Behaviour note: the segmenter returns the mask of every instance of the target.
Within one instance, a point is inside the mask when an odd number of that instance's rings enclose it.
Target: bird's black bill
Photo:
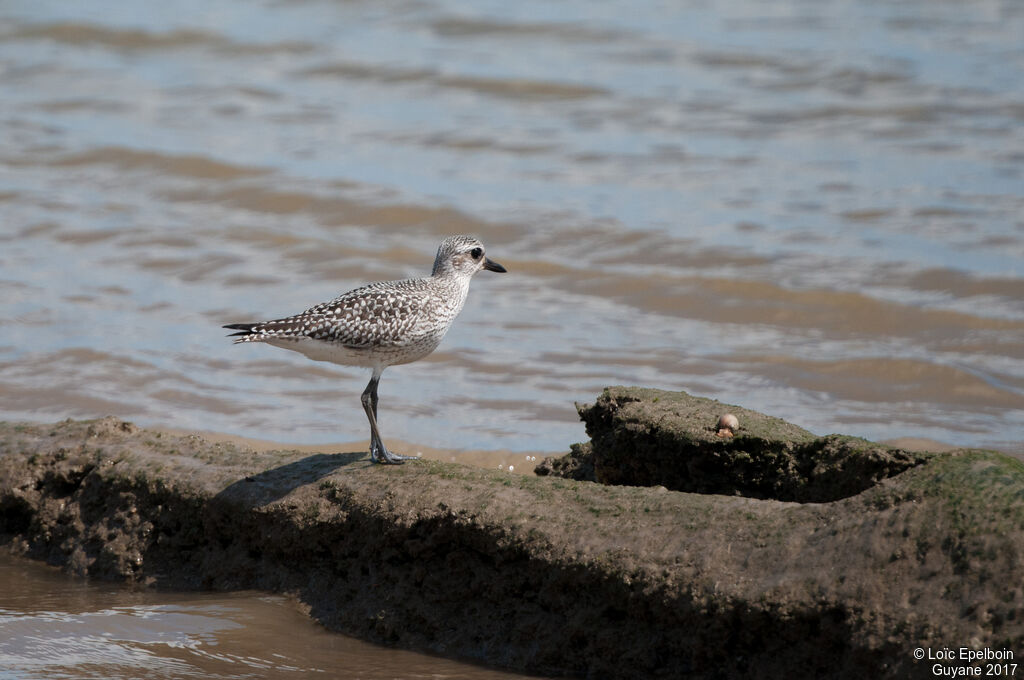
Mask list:
[[[259,324],[254,323],[243,323],[239,324],[230,324],[221,326],[226,329],[238,330],[238,332],[230,334],[226,337],[250,335],[254,327]]]
[[[495,272],[502,273],[506,273],[507,271],[503,266],[493,261],[488,258],[485,258],[483,268]]]

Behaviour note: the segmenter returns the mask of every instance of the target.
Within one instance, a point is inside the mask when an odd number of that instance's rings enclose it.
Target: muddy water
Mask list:
[[[280,680],[314,678],[355,678],[373,680],[429,678],[439,680],[514,680],[527,677],[405,651],[379,647],[330,633],[311,622],[286,598],[255,593],[165,594],[133,590],[112,584],[84,583],[44,566],[0,554],[0,658],[0,679],[75,680],[100,677],[106,680],[202,678],[208,680]]]
[[[387,370],[380,388],[384,437],[450,451],[560,452],[585,436],[572,407],[612,383],[687,390],[782,416],[819,433],[839,431],[880,439],[914,435],[957,444],[1019,449],[1024,429],[1024,4],[994,0],[830,3],[548,3],[362,2],[74,3],[34,0],[0,5],[0,418],[39,420],[114,414],[145,425],[219,432],[289,443],[365,442],[368,433],[358,397],[367,375],[266,347],[230,345],[219,325],[295,313],[365,281],[425,274],[443,235],[475,232],[510,273],[478,275],[466,309],[438,352],[422,363]]]

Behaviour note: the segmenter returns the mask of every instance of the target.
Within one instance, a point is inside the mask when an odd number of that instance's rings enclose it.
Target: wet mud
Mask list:
[[[92,578],[117,579],[160,588],[212,590],[258,589],[291,594],[323,625],[364,639],[532,672],[593,678],[932,677],[931,665],[913,660],[914,647],[971,646],[1020,650],[1024,644],[1024,595],[1020,549],[1024,542],[1024,464],[998,453],[964,450],[899,459],[906,468],[872,475],[869,485],[826,502],[787,502],[758,487],[757,498],[722,492],[684,493],[657,486],[607,485],[555,477],[532,477],[433,461],[418,461],[397,467],[373,466],[364,452],[328,453],[264,450],[146,430],[111,418],[44,425],[0,425],[0,533],[6,548]],[[780,420],[797,449],[815,438]],[[662,423],[685,431],[686,414],[658,415]],[[755,424],[744,412],[738,433]],[[646,399],[638,399],[619,405],[638,409]]]
[[[818,437],[794,424],[741,407],[680,392],[643,388],[607,388],[592,405],[577,405],[591,442],[575,445],[567,457],[545,459],[536,469],[537,473],[610,484],[641,486],[662,485],[670,490],[802,502],[827,502],[853,496],[886,479],[925,462],[933,454],[874,443],[861,438],[839,435]],[[722,428],[719,420],[731,413],[736,428]]]

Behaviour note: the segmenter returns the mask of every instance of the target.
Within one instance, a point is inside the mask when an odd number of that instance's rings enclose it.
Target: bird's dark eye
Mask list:
[[[482,256],[483,252],[482,248],[476,247],[471,250],[470,253],[474,260],[478,260]]]

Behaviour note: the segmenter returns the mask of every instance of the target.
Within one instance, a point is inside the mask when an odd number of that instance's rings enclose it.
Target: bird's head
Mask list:
[[[484,244],[475,237],[462,235],[447,237],[439,247],[435,260],[432,275],[437,276],[454,275],[471,276],[481,269],[502,273],[507,271],[503,266],[486,257]]]

